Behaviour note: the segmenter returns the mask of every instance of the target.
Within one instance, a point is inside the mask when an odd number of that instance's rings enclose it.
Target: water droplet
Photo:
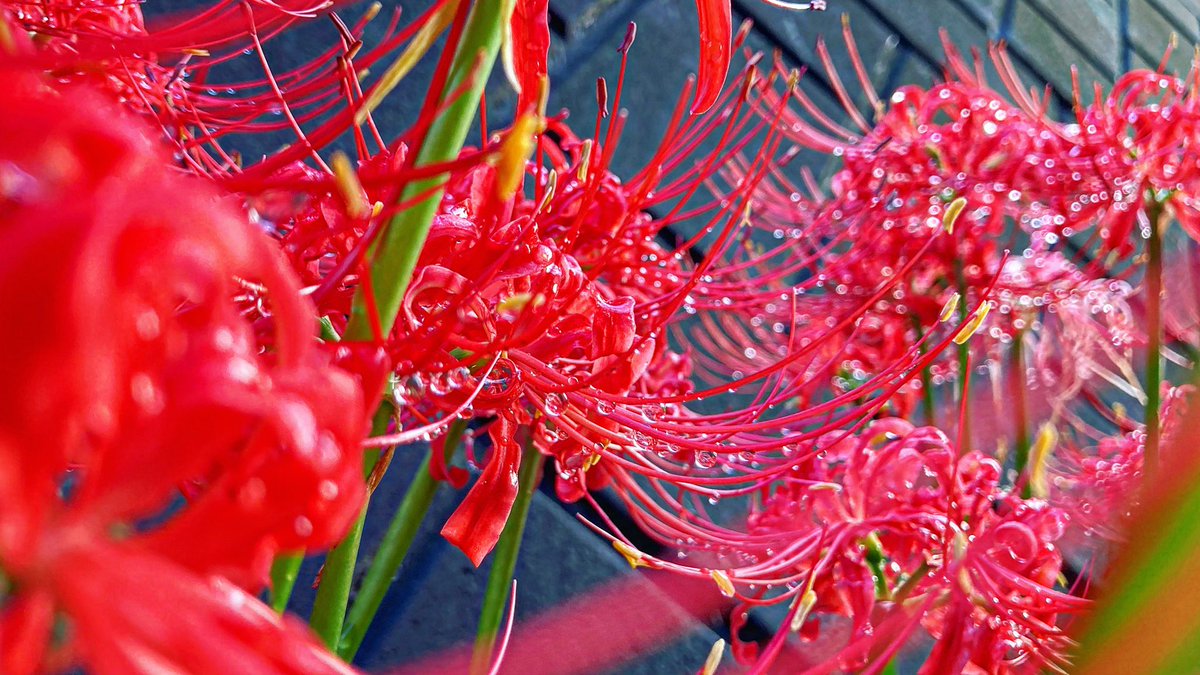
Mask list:
[[[546,415],[553,417],[557,417],[566,411],[569,402],[567,396],[562,393],[555,392],[547,395],[545,399],[543,409]]]

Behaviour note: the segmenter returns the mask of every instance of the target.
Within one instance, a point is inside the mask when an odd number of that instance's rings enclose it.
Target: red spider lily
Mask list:
[[[358,446],[367,427],[367,393],[381,385],[378,365],[362,371],[362,380],[331,362],[370,363],[351,352],[331,355],[317,349],[314,317],[278,253],[207,185],[172,173],[163,152],[148,141],[148,131],[90,90],[74,86],[52,89],[44,79],[9,68],[1,72],[5,124],[0,133],[0,234],[5,262],[0,267],[0,304],[7,316],[22,316],[29,331],[7,331],[1,340],[9,356],[1,367],[5,398],[0,415],[0,561],[12,590],[0,616],[3,672],[29,673],[79,664],[98,674],[159,671],[348,672],[292,620],[279,618],[252,596],[265,586],[270,560],[281,551],[329,546],[356,517],[364,495]],[[237,299],[252,288],[253,305]]]
[[[1045,447],[1045,469],[1037,488],[1072,515],[1072,530],[1076,533],[1110,542],[1124,540],[1126,527],[1132,514],[1141,502],[1140,487],[1144,482],[1143,474],[1146,437],[1145,426],[1120,417],[1116,421],[1123,429],[1119,434],[1101,437],[1094,442],[1094,447],[1081,447],[1078,441],[1065,442],[1059,447]],[[1187,410],[1187,399],[1195,391],[1192,386],[1174,387],[1165,384],[1161,410],[1163,447],[1173,448]]]
[[[996,359],[1013,339],[1031,342],[1036,381],[1052,391],[1053,412],[1070,417],[1069,398],[1095,396],[1085,380],[1127,378],[1128,346],[1137,341],[1121,275],[1058,250],[1070,233],[1092,230],[1085,250],[1127,252],[1131,222],[1112,186],[1186,192],[1192,167],[1170,144],[1189,132],[1191,98],[1180,83],[1158,99],[1147,78],[1128,82],[1079,129],[1052,123],[1004,70],[1013,104],[991,89],[952,50],[946,84],[905,89],[883,102],[871,88],[849,37],[855,70],[876,117],[868,123],[819,49],[855,130],[845,128],[819,113],[794,75],[777,64],[763,77],[752,62],[732,90],[720,88],[732,49],[728,2],[698,2],[706,50],[699,81],[684,90],[661,146],[642,171],[622,182],[609,171],[626,119],[601,83],[594,132],[582,139],[559,117],[546,119],[546,2],[520,2],[510,30],[511,71],[520,88],[516,123],[451,161],[426,167],[413,164],[440,103],[430,97],[412,128],[386,141],[369,114],[385,84],[362,88],[356,73],[443,23],[453,53],[468,5],[445,0],[371,49],[360,43],[366,18],[350,27],[333,17],[342,42],[293,72],[274,75],[261,43],[320,8],[222,2],[212,12],[147,30],[123,4],[23,21],[40,34],[42,53],[25,59],[65,80],[84,79],[89,64],[116,97],[158,120],[179,149],[178,160],[239,196],[274,234],[327,329],[343,332],[355,293],[372,303],[370,246],[412,181],[446,174],[445,193],[392,331],[375,337],[395,365],[398,426],[370,446],[433,439],[432,474],[463,487],[468,474],[447,464],[439,436],[456,420],[474,417],[491,440],[479,478],[442,531],[478,565],[498,539],[512,507],[524,443],[553,458],[563,500],[585,499],[608,485],[646,533],[682,555],[672,562],[638,551],[607,521],[607,535],[631,563],[708,580],[746,607],[792,601],[785,625],[758,660],[760,673],[779,658],[792,629],[811,639],[845,616],[846,641],[820,669],[882,667],[918,630],[938,641],[926,671],[1022,672],[1061,665],[1068,644],[1061,625],[1087,602],[1055,588],[1066,511],[1016,496],[998,462],[929,428],[875,418],[886,408],[907,412],[918,372],[951,375],[938,353],[979,330],[986,307],[1000,310],[971,355]],[[273,552],[328,544],[355,514],[362,488],[351,448],[361,433],[361,396],[350,377],[310,345],[313,323],[290,278],[259,256],[244,265],[217,246],[213,266],[188,275],[213,280],[206,303],[179,289],[167,293],[184,324],[202,308],[240,337],[238,355],[256,370],[249,384],[193,369],[213,361],[206,352],[156,366],[198,384],[197,405],[227,410],[245,436],[210,434],[191,464],[138,477],[144,500],[89,517],[85,544],[60,558],[89,571],[111,559],[149,570],[187,568],[168,596],[221,619],[224,584],[191,584],[207,574],[256,590]],[[83,485],[48,511],[71,513],[97,496],[121,495],[86,471],[125,469],[112,441],[85,458],[65,457],[41,483],[48,491],[69,467]],[[784,177],[787,143],[842,157],[831,195]],[[263,64],[263,80],[235,85],[231,96],[202,91],[206,71],[247,46]],[[230,134],[281,129],[295,134],[294,145],[249,167],[222,146]],[[194,501],[160,528],[111,542],[108,526],[155,513],[180,482]],[[75,580],[44,593],[85,627],[95,589]],[[705,504],[743,498],[753,506],[746,528],[720,522]],[[318,152],[347,129],[352,132],[358,163]],[[303,449],[328,436],[336,461],[314,468]],[[14,600],[30,625],[47,620],[45,599]],[[31,545],[12,550],[55,571],[62,562]],[[214,522],[237,522],[240,535],[216,542],[206,534]],[[239,277],[240,304],[229,304],[218,279]],[[264,489],[285,494],[258,506],[272,515],[244,516]],[[246,611],[243,636],[275,631]],[[231,211],[210,226],[230,229],[252,238]],[[1174,105],[1170,124],[1154,125],[1147,113]],[[83,659],[109,658],[81,637]],[[130,608],[150,600],[129,588]],[[968,319],[954,317],[954,298],[967,308]],[[197,665],[211,654],[182,650]],[[1094,478],[1080,461],[1079,486]],[[444,90],[441,67],[430,90]],[[383,388],[376,373],[363,389]],[[117,46],[103,53],[98,35]]]
[[[1025,341],[1030,355],[1026,373],[1020,373],[1023,382],[1031,388],[1041,390],[1047,398],[1053,415],[1071,415],[1071,404],[1104,386],[1117,388],[1136,396],[1138,387],[1132,365],[1132,347],[1145,341],[1129,301],[1134,289],[1126,281],[1113,279],[1091,279],[1059,253],[1011,259],[1002,271],[997,300],[1000,313],[1011,317],[1012,339]]]
[[[1056,545],[1068,516],[1040,500],[1022,500],[1000,487],[1000,465],[978,453],[958,453],[939,430],[913,427],[900,419],[873,422],[857,437],[834,431],[817,443],[818,453],[798,465],[794,476],[777,481],[752,511],[744,531],[712,524],[699,513],[680,517],[664,509],[650,515],[649,531],[678,536],[681,548],[709,558],[717,584],[743,603],[735,617],[755,605],[792,602],[783,626],[757,661],[754,672],[766,672],[792,630],[808,640],[818,636],[818,616],[845,615],[853,619],[853,632],[828,663],[813,672],[863,668],[869,661],[876,673],[920,626],[938,641],[924,672],[935,673],[966,666],[981,672],[1032,672],[1061,663],[1070,644],[1059,616],[1083,611],[1088,601],[1054,589],[1062,564]],[[691,574],[691,566],[630,552],[634,563]],[[734,652],[751,659],[755,652],[740,643]]]
[[[867,302],[843,308],[832,327],[816,327],[800,341],[751,359],[744,371],[710,391],[693,391],[689,355],[667,348],[665,333],[678,331],[691,340],[719,340],[740,327],[725,321],[728,306],[793,292],[787,277],[743,275],[736,234],[748,199],[771,170],[778,135],[748,111],[763,104],[754,98],[753,71],[748,71],[740,90],[728,93],[720,115],[684,117],[685,90],[662,147],[644,170],[623,184],[606,171],[625,119],[612,117],[606,134],[580,141],[561,121],[551,119],[537,139],[530,196],[501,189],[504,157],[519,139],[521,121],[486,152],[501,154],[496,167],[471,165],[454,169],[390,341],[404,386],[398,393],[408,430],[372,442],[389,443],[444,429],[455,415],[491,417],[492,452],[481,479],[443,532],[478,562],[490,549],[509,511],[522,436],[558,461],[561,497],[575,500],[611,482],[634,503],[641,501],[637,475],[707,496],[746,493],[793,468],[800,458],[773,455],[765,473],[744,463],[819,436],[830,427],[865,420],[912,377],[923,354],[911,344],[854,393],[813,408],[774,414],[774,408],[790,408],[815,377],[803,367],[817,359],[830,338],[854,323],[865,307],[890,290],[891,279],[864,292]],[[293,216],[283,212],[283,242],[333,327],[341,329],[354,285],[352,262],[387,209],[373,211],[363,205],[387,202],[385,188],[407,151],[400,145],[393,155],[363,156],[357,174],[344,165],[339,177],[303,171],[313,196]],[[751,147],[760,148],[742,178],[721,201],[700,203],[699,189],[731,158]],[[717,414],[701,415],[688,404],[758,387],[755,402]],[[707,220],[700,235],[672,249],[655,239],[668,227],[699,216]],[[684,253],[710,231],[715,241],[695,264]],[[466,476],[446,468],[435,451],[433,471],[460,484]],[[716,143],[685,170],[684,163],[707,138]],[[951,341],[952,332],[924,345],[933,355]],[[698,311],[704,324],[699,331],[679,324]],[[658,205],[672,205],[665,217],[649,215]],[[597,130],[608,107],[602,98]],[[717,466],[736,475],[717,476]],[[790,430],[814,426],[800,436]],[[766,133],[760,147],[749,143]]]
[[[560,138],[561,149],[541,140],[534,197],[504,196],[499,170],[483,165],[451,177],[441,213],[435,221],[403,306],[394,340],[400,373],[431,396],[428,401],[406,400],[415,423],[441,411],[482,415],[500,415],[490,428],[494,450],[484,475],[444,531],[476,561],[488,552],[504,521],[514,492],[509,481],[519,457],[514,440],[520,427],[534,427],[533,443],[559,459],[564,497],[579,498],[586,483],[603,487],[608,468],[597,468],[584,478],[609,446],[613,452],[658,441],[622,422],[631,407],[640,421],[643,396],[657,408],[660,396],[688,394],[686,358],[670,352],[658,334],[698,278],[683,265],[683,256],[656,243],[655,236],[675,220],[675,215],[653,220],[643,211],[692,190],[719,166],[715,160],[671,182],[662,181],[702,136],[719,129],[716,118],[687,121],[680,117],[653,165],[625,185],[606,172],[621,127],[616,119],[607,139],[578,140],[561,122],[551,121],[547,130]],[[344,218],[345,198],[331,192],[297,215],[283,242],[319,287],[314,297],[333,312],[330,321],[340,327],[351,287],[337,283],[346,268],[328,254],[345,255],[360,247],[371,222]],[[745,136],[721,142],[717,154],[744,146],[748,135],[731,122],[730,129]],[[370,204],[374,180],[366,165],[360,175]],[[712,220],[729,230],[737,223],[719,208]],[[477,378],[483,389],[466,385]]]
[[[1098,212],[1080,213],[1079,203],[1100,204],[1103,162],[1084,172],[1072,130],[1045,120],[1044,110],[1013,94],[1019,103],[1010,103],[967,66],[949,44],[948,82],[928,88],[903,87],[885,103],[871,87],[847,26],[845,34],[856,76],[876,114],[873,124],[855,107],[823,44],[817,50],[854,129],[844,127],[820,112],[800,87],[788,86],[794,102],[782,115],[782,131],[799,147],[837,156],[844,167],[834,176],[832,196],[823,195],[808,175],[802,188],[775,173],[756,197],[757,225],[778,243],[747,257],[744,269],[778,268],[803,271],[792,304],[759,297],[745,302],[758,325],[778,328],[756,332],[751,341],[754,352],[768,351],[812,326],[823,326],[830,314],[861,305],[880,277],[893,277],[902,265],[911,268],[838,342],[831,341],[824,372],[837,389],[850,392],[882,365],[894,363],[967,296],[972,305],[989,298],[998,311],[982,340],[974,341],[975,360],[997,362],[1014,339],[1033,340],[1041,349],[1036,356],[1059,401],[1078,392],[1081,382],[1100,374],[1110,381],[1130,377],[1128,348],[1145,340],[1120,309],[1129,290],[1123,275],[1081,255],[1098,239],[1100,252],[1128,249],[1129,237],[1113,237],[1106,225],[1094,227],[1092,241],[1065,257],[1061,252],[1070,234],[1090,228]],[[1105,308],[1100,317],[1113,323],[1106,328],[1093,321],[1076,321],[1061,328],[1106,337],[1102,340],[1058,340],[1056,314],[1073,320],[1081,303]],[[916,381],[891,402],[898,413],[909,411],[921,384]],[[927,384],[939,384],[955,373],[959,364],[934,363]],[[1089,367],[1100,363],[1074,350],[1095,350],[1114,365],[1115,375]],[[774,101],[771,77],[761,80],[762,101]],[[992,56],[1005,73],[1011,70],[1001,49]],[[777,62],[772,71],[776,83],[788,73]],[[800,261],[820,260],[820,269],[809,272]],[[944,227],[951,231],[930,243],[930,234]],[[1008,259],[1006,251],[1025,246],[1021,254]],[[788,317],[794,314],[798,320],[790,331]]]
[[[369,10],[351,26],[330,12],[330,3],[219,2],[200,13],[162,18],[146,29],[138,5],[47,0],[36,4],[20,3],[11,11],[21,27],[35,35],[38,52],[25,58],[63,80],[89,80],[112,92],[117,101],[160,122],[166,136],[179,144],[179,158],[197,173],[225,179],[232,189],[247,184],[261,188],[261,178],[303,159],[328,168],[316,152],[351,127],[365,101],[357,70],[374,67],[416,35],[449,1],[441,1],[403,27],[396,12],[378,46],[364,50],[361,35],[378,10]],[[328,15],[341,39],[338,46],[320,52],[306,64],[276,76],[265,59],[262,44],[296,24]],[[223,149],[221,142],[231,135],[288,131],[297,135],[298,143],[256,163],[251,173],[244,172],[240,155]],[[223,63],[250,53],[263,65],[262,79],[209,85],[213,72],[219,73]],[[369,120],[370,140],[384,143]],[[367,142],[361,131],[355,131],[360,145]]]
[[[1038,201],[1075,231],[1091,228],[1101,242],[1101,252],[1109,250],[1127,254],[1135,248],[1134,232],[1139,213],[1145,212],[1149,198],[1166,203],[1179,223],[1195,237],[1198,165],[1192,151],[1200,118],[1200,101],[1196,93],[1196,64],[1184,78],[1163,72],[1172,51],[1169,47],[1157,70],[1139,69],[1123,75],[1106,97],[1096,83],[1092,105],[1083,104],[1077,72],[1073,71],[1075,90],[1075,124],[1063,125],[1047,120],[1047,104],[1029,96],[1004,51],[995,48],[991,55],[1008,91],[1027,116],[1040,121],[1041,135],[1053,150],[1029,157],[1027,161],[1041,164],[1047,175]],[[980,74],[967,67],[957,52],[948,46],[949,67],[956,77],[972,82],[981,82]]]
[[[735,387],[764,386],[754,408],[714,417],[698,416],[681,407],[715,392],[691,392],[688,357],[667,349],[663,331],[679,321],[681,308],[722,297],[761,298],[789,290],[782,278],[734,278],[739,287],[731,290],[719,265],[737,252],[735,231],[745,198],[772,168],[770,139],[727,200],[682,208],[728,159],[740,154],[769,124],[739,113],[754,92],[746,79],[739,98],[732,92],[720,114],[687,120],[681,106],[660,152],[642,173],[622,185],[606,172],[624,120],[614,116],[602,137],[600,115],[595,138],[580,142],[562,123],[550,121],[549,132],[562,139],[557,147],[540,136],[533,198],[507,197],[497,181],[509,173],[477,165],[485,153],[469,151],[449,166],[413,168],[408,148],[417,143],[435,108],[428,107],[411,132],[376,153],[355,125],[360,169],[312,170],[288,162],[313,152],[362,109],[363,94],[344,69],[330,71],[351,103],[345,114],[309,133],[301,128],[307,117],[292,113],[288,98],[275,97],[301,142],[296,148],[245,169],[198,156],[190,165],[230,174],[223,183],[246,191],[260,214],[281,227],[285,247],[332,327],[341,329],[365,261],[363,252],[380,223],[405,204],[386,206],[406,180],[447,170],[453,173],[442,215],[436,220],[392,342],[400,372],[435,400],[405,407],[406,427],[396,438],[411,439],[447,426],[447,414],[510,415],[513,401],[524,400],[529,408],[493,425],[496,454],[509,460],[489,463],[489,476],[463,513],[488,502],[495,533],[507,512],[506,476],[515,471],[514,433],[540,416],[533,442],[559,459],[564,498],[582,497],[585,485],[602,486],[612,469],[674,480],[713,467],[715,457],[748,452],[731,441],[747,430],[758,451],[777,450],[791,441],[769,433],[817,420],[852,401],[845,397],[821,409],[755,422],[768,410],[793,400],[804,384],[783,380],[810,362],[833,331],[816,330],[792,351],[784,347],[735,375]],[[663,229],[698,215],[709,217],[708,230],[721,229],[714,248],[693,267],[683,254],[698,238],[671,249],[654,241]],[[909,377],[918,352],[913,347],[853,398],[879,398]],[[717,147],[688,170],[683,163],[703,141],[716,138]],[[195,136],[212,140],[223,132],[215,120]],[[651,218],[644,211],[679,200],[665,217]],[[490,548],[490,536],[468,546],[476,559]],[[348,64],[357,48],[346,37],[339,63]],[[839,330],[855,320],[853,307],[847,307]],[[861,418],[873,408],[867,406],[838,420]],[[368,131],[378,146],[385,146],[367,116]],[[483,152],[505,154],[509,139]],[[436,474],[462,480],[462,476],[435,465]],[[607,452],[616,466],[595,467]],[[317,78],[312,87],[333,92]]]

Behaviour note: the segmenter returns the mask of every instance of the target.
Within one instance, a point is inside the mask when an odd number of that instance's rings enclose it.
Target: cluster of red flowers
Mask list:
[[[950,47],[944,84],[902,88],[885,101],[875,93],[845,32],[874,121],[856,109],[822,46],[820,52],[854,131],[821,114],[797,73],[751,56],[731,88],[721,86],[740,40],[731,36],[729,2],[697,0],[704,42],[699,81],[684,90],[661,145],[643,170],[623,181],[610,170],[626,120],[620,91],[635,32],[626,35],[615,93],[599,79],[594,130],[585,138],[546,111],[546,1],[515,1],[507,62],[519,96],[513,124],[442,161],[423,161],[439,118],[470,89],[451,69],[473,3],[442,0],[405,26],[395,17],[378,45],[362,45],[372,11],[348,25],[320,2],[224,2],[148,31],[135,2],[48,0],[6,6],[0,33],[5,121],[0,130],[0,305],[39,332],[9,331],[0,437],[0,566],[7,584],[0,622],[0,664],[7,673],[84,663],[98,672],[344,670],[290,619],[279,619],[255,599],[277,554],[331,547],[359,516],[365,496],[362,448],[431,441],[430,474],[461,489],[471,475],[451,462],[447,439],[486,433],[491,442],[467,459],[483,470],[441,532],[478,565],[499,540],[517,497],[524,446],[553,461],[561,500],[576,501],[608,488],[642,528],[677,557],[642,552],[609,520],[596,527],[634,565],[708,579],[734,600],[735,652],[762,673],[780,658],[793,631],[806,641],[849,619],[837,647],[808,661],[877,672],[922,629],[936,643],[924,671],[1033,672],[1067,663],[1069,619],[1089,603],[1065,583],[1061,543],[1071,523],[1115,536],[1150,433],[1115,415],[1116,441],[1084,420],[1108,386],[1139,395],[1131,348],[1148,342],[1130,308],[1139,235],[1169,211],[1193,237],[1200,231],[1199,77],[1133,72],[1067,124],[1052,121],[998,49],[992,55],[1006,95]],[[968,432],[972,362],[1047,393],[1049,420],[1026,458],[984,450],[1006,433]],[[370,112],[442,31],[447,40],[426,101],[410,129],[386,138]],[[272,73],[261,42],[305,20],[332,16],[340,42],[289,73]],[[436,198],[399,281],[377,268],[391,226]],[[736,639],[752,606],[791,603],[780,629],[761,651]],[[231,147],[238,133],[292,132],[292,145],[247,166]],[[830,193],[787,167],[802,147],[839,158]],[[245,53],[262,64],[264,79],[207,89],[210,70]],[[937,417],[935,394],[957,379],[958,424]],[[364,91],[358,73],[398,52],[398,61]],[[711,512],[720,500],[745,504],[739,525]],[[365,433],[381,396],[391,416],[373,438]],[[326,151],[346,131],[357,157]],[[924,398],[927,427],[904,421]],[[1163,415],[1170,421],[1184,398],[1169,394]],[[1017,436],[1033,428],[1022,402]]]

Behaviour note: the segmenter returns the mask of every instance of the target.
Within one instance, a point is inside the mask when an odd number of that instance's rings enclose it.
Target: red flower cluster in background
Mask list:
[[[1133,347],[1157,347],[1161,325],[1136,319],[1139,237],[1168,213],[1196,237],[1200,166],[1192,153],[1200,119],[1195,79],[1139,70],[1061,124],[1024,90],[1002,49],[991,54],[1003,93],[949,45],[945,82],[877,95],[845,30],[869,113],[856,110],[823,45],[819,50],[851,128],[831,119],[814,104],[800,73],[750,54],[731,87],[722,86],[737,49],[728,1],[697,0],[703,48],[699,79],[685,87],[661,144],[641,171],[622,180],[611,169],[627,119],[620,97],[635,32],[626,34],[615,92],[600,78],[591,134],[547,112],[547,1],[508,2],[506,64],[518,93],[512,124],[436,161],[421,159],[442,142],[439,125],[484,72],[456,73],[479,3],[442,0],[405,25],[395,16],[377,45],[361,41],[375,9],[348,25],[323,2],[226,2],[146,28],[137,4],[81,0],[5,4],[0,73],[0,309],[22,323],[5,333],[0,441],[0,664],[5,673],[83,666],[96,672],[334,672],[348,670],[290,617],[279,618],[256,598],[280,557],[338,545],[365,509],[364,451],[429,441],[428,477],[462,490],[480,472],[441,532],[478,566],[507,532],[529,462],[552,461],[560,500],[595,506],[600,531],[631,564],[711,581],[733,604],[733,651],[760,673],[791,659],[818,668],[878,671],[921,634],[934,646],[922,672],[1037,672],[1069,665],[1071,620],[1090,606],[1063,555],[1082,550],[1076,531],[1117,539],[1153,446],[1174,436],[1186,389],[1137,378]],[[441,34],[446,40],[417,120],[402,132],[380,130],[370,112]],[[339,41],[290,72],[272,73],[261,44],[294,24],[331,16]],[[981,365],[1018,408],[1013,423],[988,426],[970,386]],[[593,498],[606,489],[668,554],[640,551]],[[405,263],[381,253],[398,222],[435,200]],[[291,145],[248,165],[234,149],[238,133],[291,132]],[[787,605],[780,628],[759,646],[740,641],[737,629],[762,605]],[[260,61],[264,79],[209,89],[210,71],[239,56]],[[804,149],[837,159],[829,190],[789,163]],[[1148,406],[1145,426],[1104,402],[1112,389]],[[380,287],[388,264],[409,265],[396,287]],[[346,133],[355,157],[329,150]],[[457,455],[460,437],[490,439]]]

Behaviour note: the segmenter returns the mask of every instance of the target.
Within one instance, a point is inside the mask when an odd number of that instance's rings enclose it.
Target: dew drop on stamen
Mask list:
[[[569,402],[565,394],[555,392],[547,395],[544,404],[544,411],[548,416],[557,417],[566,411]]]

